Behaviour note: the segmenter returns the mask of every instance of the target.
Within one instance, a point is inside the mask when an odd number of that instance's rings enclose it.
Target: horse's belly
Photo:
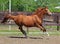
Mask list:
[[[34,27],[36,25],[29,25],[31,24],[28,25],[24,24],[24,26],[29,27]]]
[[[34,26],[34,23],[28,22],[27,23],[23,23],[24,25],[29,27]]]
[[[23,24],[26,26],[30,27],[34,26],[34,22],[31,20],[27,20],[23,21]]]

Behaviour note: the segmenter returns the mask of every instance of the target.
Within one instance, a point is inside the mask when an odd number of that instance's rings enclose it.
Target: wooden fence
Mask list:
[[[53,13],[53,15],[49,17],[52,20],[49,20],[47,17],[48,20],[44,20],[44,22],[43,25],[49,25],[49,26],[57,26],[57,31],[59,30],[59,26],[60,26],[60,13]],[[51,17],[51,18],[50,17]]]
[[[45,16],[43,20],[43,25],[56,26],[57,26],[57,30],[59,30],[60,22],[60,13],[55,12],[55,14],[54,12],[52,16]],[[33,13],[27,12],[12,12],[12,14],[17,15],[18,14],[22,14],[23,13],[29,15]],[[2,20],[4,15],[5,15],[5,12],[0,12],[0,20]]]

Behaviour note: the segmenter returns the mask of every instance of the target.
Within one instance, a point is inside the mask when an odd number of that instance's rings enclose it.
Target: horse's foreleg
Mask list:
[[[43,32],[43,34],[47,34],[49,36],[48,32],[46,32],[46,30],[42,25],[36,24]]]
[[[38,28],[39,27],[43,32],[46,32],[46,30],[42,25],[36,24]]]
[[[20,31],[25,35],[26,38],[27,36],[26,32],[21,28],[23,27],[19,27]]]

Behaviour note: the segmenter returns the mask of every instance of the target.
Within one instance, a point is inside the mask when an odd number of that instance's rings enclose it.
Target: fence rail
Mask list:
[[[60,19],[59,16],[60,18],[60,13],[55,12],[55,14],[54,12],[52,16],[45,16],[43,20],[43,22],[44,20],[43,25],[53,26],[57,26],[57,30],[59,30],[60,23]],[[33,13],[27,12],[12,12],[13,15],[22,14],[23,14],[23,13],[27,15],[31,15]],[[6,15],[4,14],[8,12],[0,12],[0,20],[2,20],[4,15]],[[13,20],[12,23],[13,24],[14,24]]]

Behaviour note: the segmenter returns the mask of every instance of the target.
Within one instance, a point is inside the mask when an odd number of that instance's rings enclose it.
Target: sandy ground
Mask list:
[[[26,38],[15,36],[0,36],[0,44],[60,44],[60,36],[55,36],[43,37],[34,37]]]

